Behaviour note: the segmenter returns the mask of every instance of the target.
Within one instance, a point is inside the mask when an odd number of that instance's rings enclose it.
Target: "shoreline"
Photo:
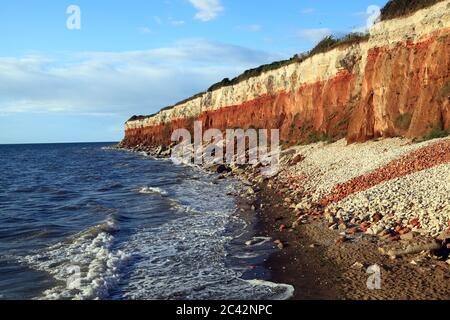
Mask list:
[[[409,237],[403,236],[388,237],[368,234],[356,228],[337,228],[329,223],[332,217],[323,206],[292,192],[289,188],[290,184],[279,177],[281,173],[273,178],[265,179],[258,174],[258,168],[242,167],[213,166],[204,170],[217,172],[217,179],[236,178],[244,182],[245,187],[244,194],[236,193],[238,207],[237,212],[248,209],[248,204],[243,207],[238,198],[246,197],[248,201],[253,201],[250,209],[257,218],[255,226],[256,236],[271,237],[275,251],[263,265],[270,272],[270,282],[293,285],[295,289],[293,300],[370,300],[374,299],[401,300],[411,299],[416,300],[447,300],[450,295],[450,268],[448,262],[439,260],[434,252],[439,251],[448,259],[448,239],[442,242],[442,247],[428,247],[438,244],[437,240],[429,235]],[[378,266],[380,271],[381,289],[371,291],[367,285],[370,275],[366,271],[374,266]],[[170,148],[135,148],[131,151],[143,152],[165,159],[170,153]],[[393,250],[400,245],[423,249],[411,254],[400,254],[396,259],[382,251]],[[296,209],[294,203],[303,203],[309,202],[307,209]],[[296,155],[283,151],[283,157],[292,160]],[[290,166],[284,164],[282,171]],[[293,159],[300,162],[304,159]]]

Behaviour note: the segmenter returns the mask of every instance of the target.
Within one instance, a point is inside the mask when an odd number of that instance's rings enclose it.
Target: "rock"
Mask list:
[[[349,241],[350,239],[350,238],[346,236],[342,236],[338,238],[335,242],[336,245],[340,245],[344,243]]]
[[[411,229],[407,228],[402,228],[397,232],[401,235],[405,235],[409,233],[411,233]]]
[[[298,218],[292,225],[292,229],[293,227],[294,229],[298,227],[302,222],[302,218]]]
[[[363,264],[359,262],[355,262],[351,267],[353,269],[357,269],[359,270],[364,268],[364,265]]]
[[[449,266],[450,264],[450,260],[449,258],[446,262]]]
[[[247,194],[252,195],[256,194],[255,193],[254,189],[251,187],[250,186],[247,190]]]
[[[228,167],[227,166],[222,164],[223,165],[219,165],[216,170],[217,173],[220,174],[232,172],[232,169]]]
[[[375,213],[372,217],[372,222],[377,223],[382,220],[383,216],[379,213]]]
[[[447,241],[445,240],[450,239],[450,231],[447,230],[447,231],[442,232],[437,238],[437,240],[442,241]]]
[[[411,244],[409,245],[405,248],[398,248],[388,249],[381,247],[379,248],[379,252],[384,255],[391,256],[389,257],[394,258],[410,254],[414,254],[419,253],[423,251],[433,251],[438,250],[442,247],[435,241],[430,242],[426,243],[421,243]]]
[[[411,232],[408,233],[400,235],[400,239],[404,241],[410,241],[414,239],[414,234]]]
[[[290,163],[292,164],[290,165],[295,165],[303,161],[304,159],[305,161],[305,157],[303,155],[299,154],[297,155],[292,159]]]
[[[341,223],[340,225],[339,223],[338,229],[339,231],[343,231],[347,230],[347,226],[343,223]]]
[[[334,225],[329,226],[329,230],[337,230],[338,229],[338,225],[336,224],[332,224]]]
[[[279,231],[282,232],[286,229],[287,229],[287,226],[283,224],[279,227]]]
[[[160,146],[155,150],[155,154],[158,156],[159,156],[163,155],[161,154],[167,151],[168,150],[166,146],[162,145]]]
[[[275,240],[274,243],[278,248],[278,249],[282,250],[284,249],[284,245],[282,241],[280,240]]]

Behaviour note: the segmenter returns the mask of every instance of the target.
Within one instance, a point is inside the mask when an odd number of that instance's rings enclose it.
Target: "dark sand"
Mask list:
[[[256,204],[258,220],[257,227],[257,236],[268,236],[275,240],[282,240],[284,248],[271,255],[265,265],[271,273],[271,282],[291,284],[295,287],[295,295],[292,299],[301,300],[359,300],[363,299],[402,300],[450,300],[450,268],[446,263],[426,254],[410,255],[394,260],[380,254],[378,249],[380,240],[374,237],[362,235],[357,236],[355,240],[337,244],[336,241],[342,237],[338,231],[329,230],[322,218],[311,219],[305,224],[300,225],[293,230],[289,228],[296,219],[292,209],[283,207],[283,201],[284,197],[274,190],[263,187],[256,200]],[[367,268],[375,264],[379,265],[381,269],[381,290],[368,290],[367,281],[370,275],[366,273]],[[280,231],[281,225],[286,225],[287,229]],[[414,260],[418,265],[411,264]]]

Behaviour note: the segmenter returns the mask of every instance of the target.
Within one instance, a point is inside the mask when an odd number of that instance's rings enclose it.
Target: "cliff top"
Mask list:
[[[207,93],[226,87],[235,85],[254,77],[256,77],[266,72],[284,67],[294,63],[300,63],[320,53],[325,53],[337,48],[345,47],[368,40],[370,34],[366,33],[351,33],[343,37],[337,38],[333,36],[327,36],[316,45],[312,50],[305,53],[297,54],[289,59],[278,61],[247,70],[233,79],[226,78],[210,87],[207,91],[201,92],[177,103],[171,106],[165,107],[158,112],[148,116],[140,115],[131,117],[127,122],[145,119],[157,115],[159,112],[169,110],[193,100]],[[385,21],[413,14],[418,11],[432,6],[446,0],[390,0],[381,10],[380,21]]]

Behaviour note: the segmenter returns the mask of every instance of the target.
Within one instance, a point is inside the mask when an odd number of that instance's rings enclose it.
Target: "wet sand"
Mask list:
[[[450,300],[450,269],[447,264],[428,253],[409,255],[393,260],[379,252],[380,239],[372,236],[361,235],[353,240],[342,242],[342,237],[338,231],[329,230],[325,221],[321,217],[311,218],[304,224],[291,228],[295,217],[290,209],[283,207],[283,196],[278,191],[262,186],[256,201],[258,219],[257,228],[257,236],[268,236],[283,243],[283,248],[272,254],[265,264],[266,268],[271,272],[271,281],[293,285],[295,289],[294,300],[414,300]],[[381,290],[369,290],[366,283],[371,275],[366,272],[369,266],[379,265],[381,273]]]

